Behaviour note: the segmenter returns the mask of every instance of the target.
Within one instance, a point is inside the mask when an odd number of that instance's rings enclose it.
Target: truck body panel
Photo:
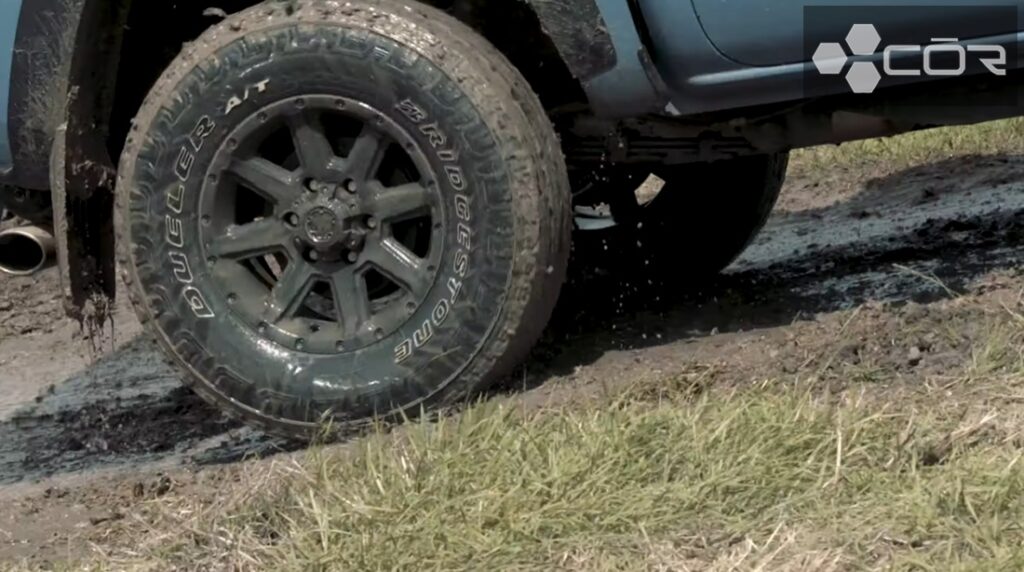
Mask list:
[[[0,175],[12,169],[12,159],[8,129],[8,111],[15,40],[17,33],[22,0],[0,0]]]
[[[582,86],[593,116],[610,119],[656,116],[693,118],[709,112],[742,115],[751,107],[809,101],[804,81],[815,65],[808,61],[803,11],[810,6],[852,7],[874,17],[877,0],[770,1],[762,0],[593,0],[527,0],[566,67]],[[75,39],[81,33],[82,14],[123,9],[128,4],[96,0],[0,0],[0,183],[32,189],[50,188],[49,154],[57,127],[68,120],[66,107],[69,85],[108,91],[96,100],[110,106],[112,86],[98,85],[105,69],[115,66],[117,54],[89,57],[76,54]],[[916,0],[899,5],[948,6],[931,12],[931,22],[909,19],[884,23],[892,30],[911,33],[918,28],[924,36],[937,26],[953,30],[961,44],[982,43],[1003,45],[1014,56],[1024,36],[1020,16],[1024,0],[993,2],[1016,9],[1019,17],[994,23],[989,19],[973,17],[975,7],[956,0]],[[844,37],[843,23],[817,32],[820,36]],[[813,97],[850,94],[839,81],[828,92],[816,92]],[[924,82],[927,78],[901,78],[891,84]],[[101,27],[116,18],[104,17],[89,25]],[[879,64],[882,54],[861,58]],[[84,36],[103,32],[91,29]]]
[[[890,31],[904,37],[920,36],[915,41],[924,42],[929,41],[928,32],[954,22],[958,33],[957,37],[963,40],[996,36],[1018,31],[1018,24],[1012,21],[994,22],[983,13],[961,0],[902,0],[899,5],[925,7],[948,6],[942,10],[930,10],[918,12],[918,16],[897,21],[885,21],[885,14],[872,13],[872,8],[882,4],[876,0],[801,0],[779,1],[753,0],[691,0],[703,30],[713,45],[726,57],[740,64],[754,66],[773,66],[803,62],[806,58],[804,42],[804,9],[810,7],[855,8],[874,24],[886,24]],[[848,30],[838,21],[818,33],[843,38]],[[991,4],[1024,5],[1019,2],[996,2]]]
[[[1012,69],[1021,66],[1016,56],[1023,37],[1018,3],[997,2],[983,5],[1010,8],[1018,17],[994,21],[990,14],[978,13],[978,7],[948,0],[906,3],[917,12],[871,11],[881,3],[871,0],[847,0],[823,2],[766,2],[762,0],[695,0],[690,5],[671,0],[637,0],[649,35],[652,58],[670,90],[673,104],[680,114],[688,115],[804,100],[814,97],[851,93],[843,82],[834,82],[830,90],[808,93],[804,80],[816,70],[810,58],[811,38],[824,38],[841,43],[851,29],[850,15],[855,14],[877,26],[891,37],[910,38],[918,44],[929,44],[937,29],[963,47],[973,44],[1000,45],[1010,54],[1008,64]],[[804,10],[811,6],[823,6],[837,9],[836,20],[819,22],[810,34],[805,29]],[[916,76],[887,79],[887,87],[916,83],[926,83],[948,78]],[[872,55],[858,55],[857,60],[881,65],[884,56],[880,49]],[[899,53],[892,58],[896,65],[912,61],[915,55]],[[917,17],[923,14],[932,19],[923,22]]]

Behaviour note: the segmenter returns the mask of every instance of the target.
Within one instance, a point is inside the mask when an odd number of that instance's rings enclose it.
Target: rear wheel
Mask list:
[[[778,197],[785,178],[788,153],[746,157],[709,163],[690,164],[643,171],[622,170],[600,180],[603,188],[589,190],[577,198],[584,206],[577,206],[577,231],[573,242],[581,256],[609,260],[606,254],[611,248],[626,256],[612,257],[611,262],[632,265],[639,263],[669,279],[687,281],[712,276],[724,269],[742,253],[764,225]],[[604,202],[599,209],[589,203]]]
[[[236,15],[202,37],[167,70],[141,109],[120,164],[119,236],[125,273],[141,318],[201,395],[248,421],[278,433],[307,437],[323,419],[345,422],[407,414],[452,403],[507,372],[531,347],[550,315],[565,272],[570,222],[568,183],[557,140],[535,96],[504,58],[467,28],[436,10],[386,0],[338,6],[333,3],[267,4]]]

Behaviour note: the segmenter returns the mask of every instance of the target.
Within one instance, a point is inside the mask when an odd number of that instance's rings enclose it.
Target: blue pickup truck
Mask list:
[[[646,256],[669,260],[681,282],[719,272],[739,254],[763,224],[781,190],[790,149],[1020,115],[1021,2],[827,0],[195,0],[0,0],[0,206],[22,221],[0,233],[0,270],[33,273],[54,253],[69,314],[96,326],[121,281],[142,322],[193,389],[229,413],[273,433],[307,437],[327,420],[338,426],[417,413],[454,403],[508,373],[535,343],[555,306],[573,242],[619,240],[642,245]],[[662,182],[656,194],[636,192],[654,174]]]

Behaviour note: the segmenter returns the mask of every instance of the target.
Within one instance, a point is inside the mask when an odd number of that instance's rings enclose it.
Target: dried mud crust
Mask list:
[[[51,332],[64,318],[64,311],[60,300],[54,294],[54,289],[37,275],[16,281],[6,277],[0,278],[11,282],[9,290],[16,290],[0,301],[0,314],[3,318],[0,322],[0,338],[28,335],[37,332]]]
[[[267,3],[234,15],[187,47],[154,87],[135,120],[120,165],[117,217],[119,260],[130,295],[145,329],[153,334],[177,367],[188,372],[187,382],[202,396],[265,431],[296,436],[308,435],[316,427],[295,413],[309,404],[277,403],[269,411],[218,389],[211,381],[221,364],[202,351],[183,356],[181,340],[171,341],[165,319],[176,321],[183,316],[144,286],[155,275],[155,254],[146,260],[147,249],[162,252],[151,238],[163,236],[161,216],[147,221],[136,212],[146,198],[137,187],[140,177],[160,180],[151,163],[138,159],[148,148],[167,145],[167,134],[154,129],[163,114],[204,103],[182,89],[204,71],[230,69],[230,60],[251,58],[252,38],[286,40],[290,32],[328,38],[333,34],[351,33],[373,43],[383,43],[425,60],[463,94],[461,113],[478,117],[494,139],[496,155],[490,159],[505,165],[507,202],[513,217],[511,243],[501,246],[511,259],[504,291],[490,300],[497,312],[477,347],[447,379],[427,379],[425,397],[401,404],[393,413],[415,414],[421,405],[430,408],[448,406],[506,373],[527,354],[546,323],[557,297],[567,263],[570,225],[567,180],[559,144],[538,100],[513,67],[493,48],[464,25],[433,9],[385,0],[354,3],[318,2]],[[497,245],[493,231],[507,229],[475,229],[476,238]],[[280,49],[303,49],[287,42],[278,42]],[[425,383],[411,378],[404,384]]]

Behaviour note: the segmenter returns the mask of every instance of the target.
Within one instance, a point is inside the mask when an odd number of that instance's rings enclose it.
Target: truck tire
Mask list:
[[[713,276],[723,270],[743,252],[764,225],[777,200],[784,182],[788,159],[787,152],[665,168],[653,173],[665,182],[663,187],[646,202],[631,193],[612,207],[615,225],[601,230],[578,230],[573,240],[580,258],[600,260],[631,266],[639,264],[670,282],[688,282]],[[644,178],[628,177],[632,182],[633,187]],[[619,256],[608,256],[609,247],[618,251]]]
[[[340,428],[372,419],[397,418],[452,404],[506,374],[525,356],[547,323],[565,275],[571,227],[569,184],[559,142],[535,94],[502,55],[469,28],[436,9],[396,0],[362,0],[351,2],[268,2],[232,16],[189,45],[158,81],[139,111],[120,162],[118,186],[119,262],[140,319],[198,394],[230,413],[271,433],[307,439],[327,420]]]

